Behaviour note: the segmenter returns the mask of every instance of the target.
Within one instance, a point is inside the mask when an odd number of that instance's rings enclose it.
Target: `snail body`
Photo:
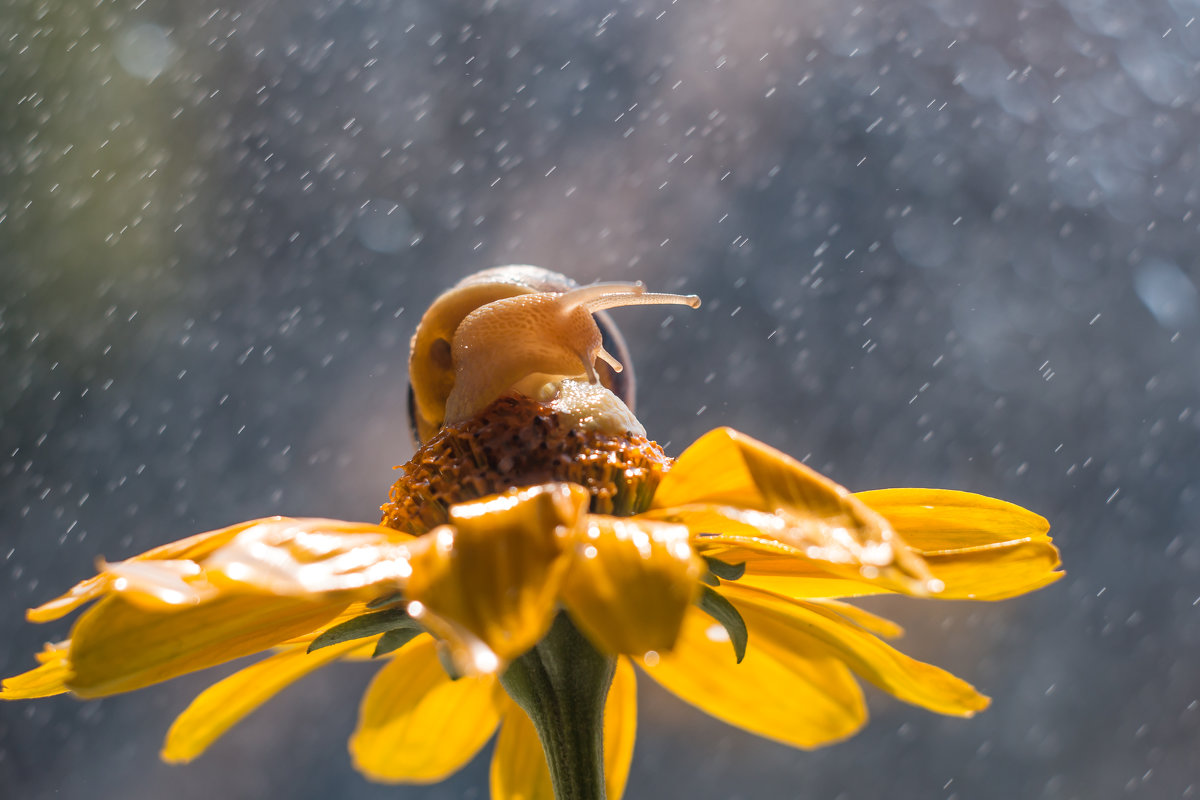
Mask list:
[[[572,402],[598,411],[596,418],[617,426],[632,418],[633,380],[621,361],[628,361],[628,350],[604,309],[631,305],[666,304],[700,305],[698,297],[647,292],[641,283],[601,283],[580,287],[564,276],[537,267],[513,266],[488,269],[469,277],[437,299],[420,321],[410,350],[411,412],[416,441],[425,441],[442,426],[470,418],[499,397],[511,391],[560,404],[562,412],[574,417]],[[603,399],[610,396],[621,406],[609,409]]]

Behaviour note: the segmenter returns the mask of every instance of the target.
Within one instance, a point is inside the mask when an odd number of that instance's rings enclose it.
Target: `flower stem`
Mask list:
[[[578,631],[565,613],[560,613],[546,636],[538,645],[514,661],[500,679],[503,686],[516,703],[528,714],[538,732],[547,760],[556,800],[605,800],[603,744],[603,715],[606,698],[615,672],[616,658],[601,653]]]

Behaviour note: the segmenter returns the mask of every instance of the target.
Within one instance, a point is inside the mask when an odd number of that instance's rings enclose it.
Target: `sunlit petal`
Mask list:
[[[195,535],[160,546],[133,557],[127,561],[151,561],[162,560],[195,561],[206,556],[229,541],[240,532],[265,520],[252,520],[221,529]],[[60,618],[88,602],[102,596],[109,591],[116,576],[103,573],[79,583],[64,594],[27,612],[27,618],[34,622],[45,622]]]
[[[207,581],[199,564],[190,560],[146,560],[130,559],[122,562],[102,563],[101,574],[111,579],[108,588],[110,592],[119,593],[130,602],[150,610],[165,610],[171,606],[192,605],[211,599],[219,593],[218,589]]]
[[[923,555],[933,574],[944,586],[938,596],[943,599],[999,600],[1022,594],[1052,583],[1062,577],[1059,555],[1048,536],[1049,524],[1044,518],[1011,503],[965,492],[919,489],[891,489],[860,493],[856,495],[881,513],[917,552]]]
[[[66,683],[71,673],[67,658],[69,643],[47,644],[37,656],[39,666],[24,673],[3,680],[0,700],[13,700],[46,697],[66,693],[69,689]]]
[[[788,649],[760,639],[752,628],[745,659],[738,665],[723,628],[694,607],[689,613],[674,651],[643,662],[647,674],[684,700],[734,726],[795,747],[812,748],[848,737],[861,727],[867,716],[861,692],[846,666],[826,653],[809,649]]]
[[[330,519],[279,517],[260,521],[244,530],[200,562],[209,578],[223,578],[246,590],[282,595],[302,596],[320,593],[351,592],[368,595],[381,593],[386,588],[402,588],[412,571],[408,543],[414,540],[408,535],[379,525]]]
[[[798,652],[808,652],[831,656],[844,662],[860,676],[902,700],[943,714],[969,716],[987,707],[989,700],[964,681],[937,667],[909,658],[867,631],[820,605],[786,598],[739,584],[730,584],[724,587],[728,599],[738,608],[751,632],[751,642],[759,641]]]
[[[347,601],[265,597],[252,595],[232,595],[169,612],[147,611],[118,596],[107,597],[80,617],[73,630],[69,655],[73,677],[67,682],[72,691],[83,697],[96,697],[135,689],[264,650],[322,625],[346,607]]]
[[[909,545],[929,551],[935,551],[1022,540],[1048,540],[1049,522],[1041,516],[1009,502],[973,493],[952,490],[900,488],[859,492],[854,495],[889,520],[895,529],[904,533]]]
[[[653,508],[683,510],[686,506],[697,505],[765,512],[760,518],[740,521],[758,529],[759,534],[789,544],[813,560],[860,565],[911,582],[913,592],[923,593],[930,577],[920,557],[911,552],[886,520],[844,488],[792,458],[764,444],[726,427],[708,433],[685,451],[663,479],[654,496]],[[717,532],[745,532],[718,527]],[[705,532],[692,524],[693,533]]]
[[[499,721],[496,680],[493,676],[467,677],[453,682],[441,667],[433,640],[423,638],[402,649],[379,672],[371,683],[362,701],[358,725],[350,741],[350,750],[356,767],[371,779],[391,783],[426,783],[442,780],[465,765],[492,735]]]
[[[573,619],[601,650],[611,653],[641,654],[651,650],[669,650],[673,645],[686,610],[696,597],[699,576],[704,572],[703,563],[690,548],[688,530],[683,526],[591,515],[586,533],[575,543],[575,554],[562,589],[562,597]]]
[[[766,535],[734,533],[696,533],[695,525],[687,522],[693,532],[691,543],[696,552],[710,558],[717,558],[727,563],[744,565],[746,581],[766,576],[804,579],[793,592],[799,597],[847,597],[877,594],[892,590],[896,593],[925,595],[938,586],[927,581],[918,582],[896,570],[861,563],[849,553],[834,554],[826,549],[799,548]],[[746,511],[724,507],[724,515],[715,511],[704,511],[702,515],[711,521],[715,517],[727,517],[741,525],[740,520],[750,515],[766,528],[772,515],[758,511]],[[667,518],[688,520],[691,512],[672,509],[662,512]]]
[[[161,756],[167,762],[187,762],[199,756],[219,737],[283,689],[319,668],[348,655],[354,650],[371,649],[359,640],[333,646],[308,654],[303,646],[293,646],[239,671],[211,686],[197,697],[176,719],[168,732]]]
[[[413,575],[406,590],[411,613],[449,643],[457,667],[466,674],[495,671],[503,661],[520,655],[539,641],[549,628],[557,603],[557,597],[569,560],[565,555],[585,522],[589,494],[583,488],[569,484],[550,484],[507,492],[451,508],[452,525],[440,526],[413,543]]]

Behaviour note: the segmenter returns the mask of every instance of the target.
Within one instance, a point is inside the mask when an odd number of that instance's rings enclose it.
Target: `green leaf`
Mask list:
[[[734,648],[737,662],[741,663],[744,657],[748,641],[748,632],[744,621],[740,614],[730,602],[718,593],[707,587],[702,587],[702,592],[697,604],[701,609],[722,625],[728,634]]]
[[[391,608],[361,615],[331,628],[315,638],[308,648],[308,652],[355,639],[363,638],[398,629],[403,629],[419,625],[401,608]]]
[[[394,651],[402,647],[414,638],[424,632],[422,628],[414,622],[412,627],[395,629],[385,632],[378,641],[372,657],[378,657]]]
[[[739,579],[745,574],[745,563],[731,564],[722,561],[712,557],[703,557],[708,566],[709,572],[718,578],[725,580],[734,581]]]

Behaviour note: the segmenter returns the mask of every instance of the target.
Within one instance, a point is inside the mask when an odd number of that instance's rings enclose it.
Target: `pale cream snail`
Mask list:
[[[445,424],[467,419],[507,392],[518,392],[540,400],[557,401],[558,412],[580,417],[600,415],[591,424],[617,426],[627,423],[640,429],[632,415],[634,384],[627,346],[604,309],[642,304],[681,304],[696,308],[700,303],[699,297],[647,292],[641,283],[600,283],[582,287],[563,275],[536,266],[516,265],[488,269],[471,275],[437,298],[421,319],[411,343],[409,408],[413,434],[418,444],[425,442]],[[622,408],[615,408],[607,396],[609,392],[621,401]],[[605,387],[603,395],[586,387]]]

